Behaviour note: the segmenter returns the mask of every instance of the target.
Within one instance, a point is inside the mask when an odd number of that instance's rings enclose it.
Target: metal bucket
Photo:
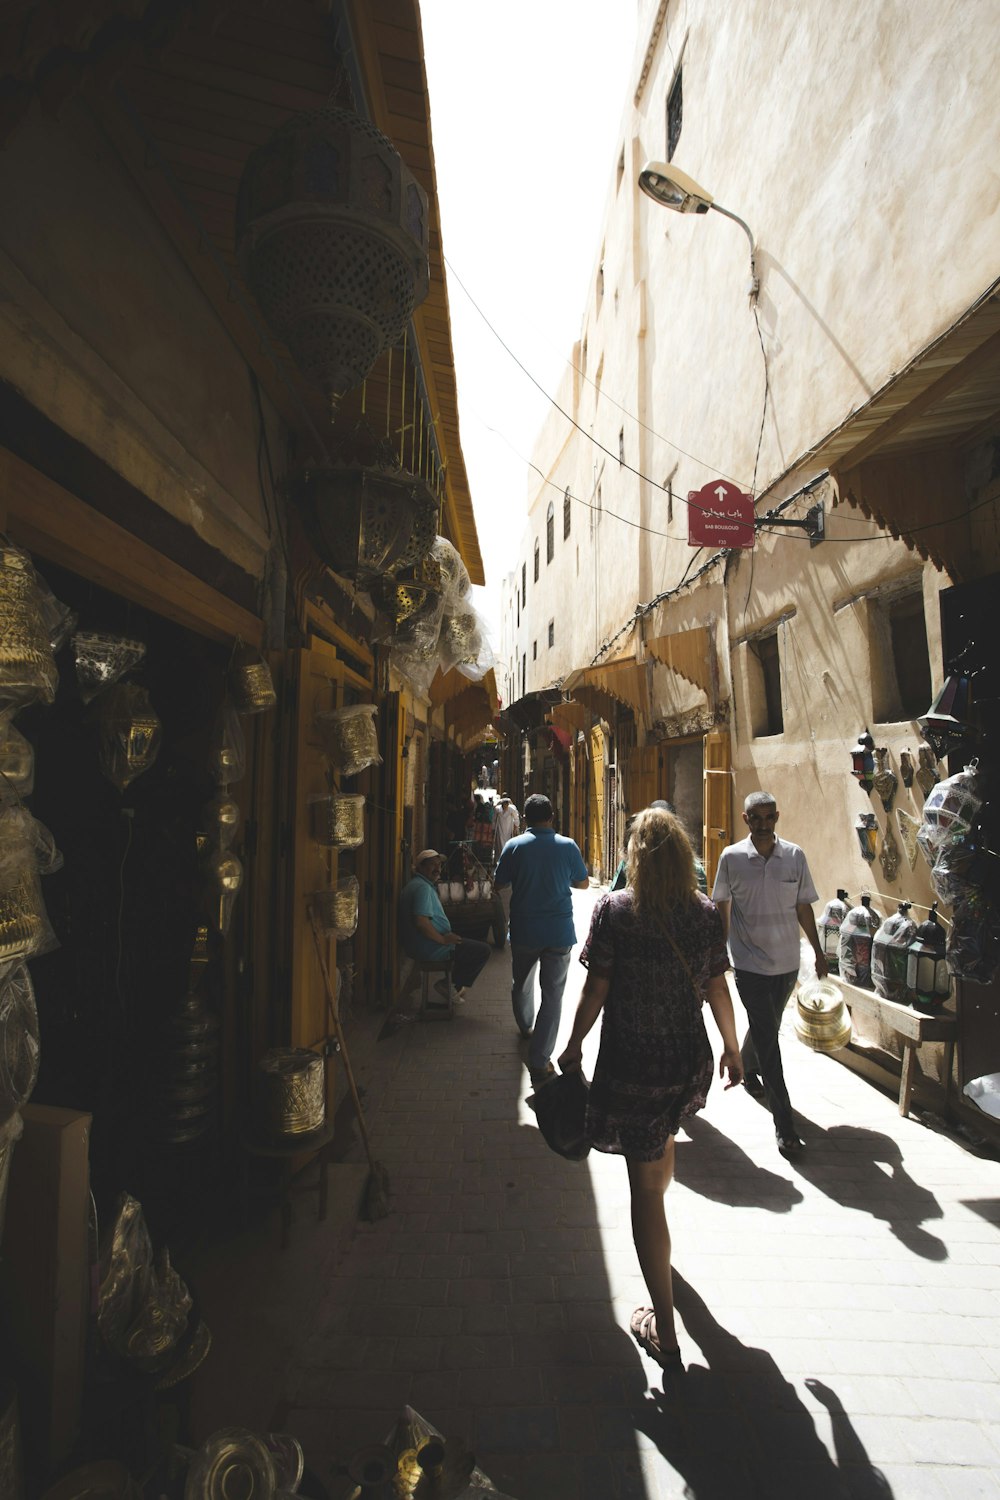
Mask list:
[[[264,1138],[278,1141],[311,1133],[323,1127],[325,1116],[325,1071],[322,1057],[306,1049],[275,1049],[265,1054],[258,1066],[260,1121]]]

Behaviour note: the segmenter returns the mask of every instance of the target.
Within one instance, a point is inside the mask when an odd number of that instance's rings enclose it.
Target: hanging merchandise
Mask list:
[[[228,934],[235,902],[243,881],[243,866],[235,855],[225,850],[218,850],[209,859],[210,890],[213,901],[213,924],[223,938]]]
[[[77,626],[77,614],[56,598],[45,579],[36,572],[35,577],[38,590],[43,624],[49,644],[54,655],[58,653],[69,640]]]
[[[280,1048],[267,1052],[258,1063],[258,1127],[262,1140],[279,1142],[292,1137],[310,1134],[322,1128],[325,1117],[325,1071],[323,1058],[314,1052],[301,1048]]]
[[[0,715],[0,802],[13,799],[20,800],[31,796],[34,784],[34,749],[13,723],[13,710]]]
[[[62,858],[49,831],[20,804],[13,803],[0,807],[0,963],[36,956],[49,951],[58,944],[49,922],[41,890],[40,876],[53,873],[62,867]]]
[[[144,658],[147,646],[141,641],[93,631],[77,631],[72,638],[72,648],[78,685],[83,702],[88,703],[103,690],[112,686]]]
[[[316,892],[310,895],[309,902],[318,926],[326,936],[345,942],[354,935],[358,925],[360,885],[355,875],[340,878],[333,889]]]
[[[263,1437],[242,1428],[225,1428],[214,1432],[191,1457],[185,1483],[184,1500],[228,1500],[232,1496],[250,1497],[254,1500],[276,1500],[279,1494],[274,1460]]]
[[[879,915],[870,908],[870,895],[861,895],[858,905],[847,913],[841,926],[839,942],[839,957],[840,975],[848,983],[860,988],[872,989],[871,960],[872,939],[880,923]]]
[[[207,804],[203,815],[210,842],[217,850],[228,851],[238,835],[242,816],[239,806],[226,790],[222,790]]]
[[[827,902],[817,924],[825,958],[831,972],[836,973],[839,969],[839,939],[842,922],[848,911],[848,891],[838,888],[836,897]]]
[[[962,669],[958,661],[949,665],[944,683],[925,714],[918,721],[925,738],[940,760],[962,750],[968,751],[976,742],[977,734],[972,718],[972,673]]]
[[[930,865],[934,865],[942,840],[947,836],[969,835],[982,806],[983,790],[978,773],[978,763],[974,762],[961,772],[935,784],[925,799],[921,824],[917,837],[919,847]]]
[[[276,705],[277,699],[270,668],[259,652],[238,641],[229,673],[230,689],[235,710],[242,715],[251,716],[268,711]]]
[[[900,774],[904,787],[909,788],[913,785],[915,770],[913,759],[909,751],[903,751],[900,756]]]
[[[0,1127],[5,1126],[8,1120],[29,1101],[37,1079],[39,1060],[39,1028],[33,988],[27,965],[21,961],[5,966],[0,974]]]
[[[946,934],[937,917],[937,905],[935,901],[926,921],[920,924],[907,950],[906,985],[914,995],[913,1004],[919,1009],[932,1012],[939,1010],[949,996],[951,985],[946,955]]]
[[[382,759],[379,753],[376,726],[377,706],[373,704],[361,704],[316,713],[315,723],[333,770],[345,777],[355,776],[370,766],[382,764]]]
[[[471,595],[472,584],[467,568],[460,555],[452,543],[442,536],[437,536],[431,548],[431,554],[441,570],[443,603],[446,610],[451,613],[460,612]]]
[[[814,979],[799,987],[797,998],[795,1030],[799,1039],[813,1050],[821,1052],[833,1052],[846,1047],[850,1040],[852,1031],[851,1019],[839,987],[827,980]]]
[[[852,773],[866,792],[870,792],[873,784],[874,768],[874,740],[867,728],[859,735],[857,743],[851,748]]]
[[[913,997],[906,984],[908,949],[917,931],[916,923],[909,917],[910,903],[900,902],[896,914],[888,917],[879,927],[873,938],[871,957],[871,974],[875,991],[882,997],[901,1003],[909,1003]]]
[[[910,869],[914,868],[919,850],[918,837],[920,821],[904,810],[897,808],[895,816],[903,847]]]
[[[219,1018],[205,1004],[193,987],[168,1018],[162,1045],[163,1079],[161,1091],[161,1112],[160,1139],[172,1145],[190,1142],[204,1135],[213,1122],[217,1090],[216,1062],[218,1047]],[[205,1061],[206,1067],[199,1073],[184,1075],[187,1063],[200,1058]],[[197,968],[193,965],[193,984],[198,982]],[[198,930],[208,939],[207,928]]]
[[[349,465],[306,472],[294,485],[290,494],[317,555],[333,572],[367,589],[386,575],[416,566],[428,553],[433,542],[439,508],[436,494],[424,479],[400,468],[394,452],[379,452],[377,463]]]
[[[102,1345],[112,1355],[148,1375],[165,1371],[173,1363],[189,1333],[192,1300],[188,1289],[171,1265],[166,1249],[155,1257],[140,1203],[124,1192],[117,1202],[111,1229],[99,1249],[100,1281],[97,1306],[97,1326]]]
[[[308,800],[312,839],[325,847],[351,849],[359,847],[364,841],[364,818],[365,798],[363,794],[323,794],[310,796]]]
[[[937,758],[929,745],[921,744],[918,748],[918,755],[919,765],[914,777],[925,798],[940,779],[937,769]]]
[[[240,719],[232,700],[227,697],[219,707],[214,724],[209,749],[209,771],[216,784],[225,787],[241,781],[245,772],[246,758],[245,739]]]
[[[51,704],[54,700],[59,678],[43,608],[42,594],[29,555],[10,544],[0,547],[0,703],[22,705],[36,701]]]
[[[1000,912],[982,889],[976,886],[970,886],[965,896],[954,909],[951,928],[947,940],[946,958],[949,972],[962,980],[984,985],[992,983],[1000,969]]]
[[[878,840],[878,827],[875,813],[859,813],[856,820],[855,829],[861,853],[866,862],[870,863],[874,862]]]
[[[369,589],[374,602],[387,619],[393,636],[397,635],[404,624],[413,624],[435,612],[442,597],[442,581],[440,565],[430,554],[411,567],[397,571],[375,580]]]
[[[102,695],[97,711],[98,741],[98,758],[102,772],[119,791],[123,791],[155,762],[162,738],[162,727],[158,716],[150,704],[147,690],[135,684],[119,683]]]
[[[873,778],[873,786],[881,801],[887,814],[891,809],[898,785],[898,779],[889,765],[889,747],[879,747],[874,751],[878,767]]]
[[[899,870],[900,860],[900,853],[890,824],[887,822],[878,855],[879,862],[887,882],[892,883],[896,878]]]
[[[14,1113],[6,1123],[0,1126],[0,1240],[3,1235],[5,1206],[12,1156],[16,1143],[23,1133],[23,1122],[19,1113]]]

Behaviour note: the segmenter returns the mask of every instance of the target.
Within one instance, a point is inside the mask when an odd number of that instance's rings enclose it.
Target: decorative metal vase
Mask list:
[[[307,472],[293,485],[291,494],[316,553],[335,573],[366,586],[387,573],[415,566],[428,554],[434,539],[438,516],[438,501],[426,481],[404,470],[381,464],[356,464]]]
[[[273,1049],[265,1054],[258,1067],[259,1123],[262,1135],[267,1139],[279,1140],[312,1133],[323,1126],[325,1115],[325,1071],[322,1057],[306,1049]]]
[[[310,804],[311,833],[314,840],[323,846],[350,849],[358,847],[364,842],[364,816],[365,798],[363,794],[333,794],[316,798]]]
[[[349,109],[329,105],[291,117],[248,157],[240,183],[236,214],[236,248],[243,275],[272,331],[287,345],[305,380],[323,390],[334,406],[344,392],[362,383],[381,352],[395,344],[429,289],[427,197],[388,138]]]
[[[4,546],[0,548],[0,701],[23,704],[35,701],[53,703],[58,682],[58,674],[41,607],[41,596],[29,556],[16,547]]]
[[[269,665],[259,653],[248,647],[242,647],[236,652],[230,672],[230,686],[233,703],[237,713],[248,716],[265,712],[277,705],[277,697]]]
[[[873,786],[881,801],[887,814],[891,809],[898,785],[898,779],[889,765],[889,747],[879,747],[874,750],[878,768],[873,778]]]

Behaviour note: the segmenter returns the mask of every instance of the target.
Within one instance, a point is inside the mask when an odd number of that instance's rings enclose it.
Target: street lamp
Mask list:
[[[749,227],[742,218],[714,201],[713,196],[692,178],[675,166],[653,161],[647,163],[640,172],[638,181],[640,189],[657,204],[678,212],[704,214],[711,208],[729,218],[741,226],[747,235],[750,246],[750,277],[749,294],[751,302],[755,301],[759,288],[759,280],[756,273],[754,237]]]

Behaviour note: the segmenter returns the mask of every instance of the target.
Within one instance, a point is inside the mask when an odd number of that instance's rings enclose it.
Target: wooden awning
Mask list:
[[[995,283],[969,311],[814,450],[813,461],[832,470],[842,499],[848,499],[882,527],[952,574],[969,577],[977,572],[975,534],[969,523],[963,450],[987,434],[1000,412],[1000,291]],[[985,520],[993,514],[988,507],[980,515]]]
[[[570,673],[562,682],[563,693],[575,694],[589,689],[597,691],[628,707],[648,726],[650,718],[649,670],[646,664],[637,662],[634,655],[623,660],[589,666]]]
[[[464,747],[470,748],[472,743],[484,737],[485,731],[491,726],[498,711],[498,698],[494,674],[491,669],[480,681],[472,682],[466,678],[462,678],[463,688],[442,701],[444,705],[446,729],[454,729],[456,737]]]
[[[713,697],[715,671],[713,659],[713,645],[709,628],[702,626],[648,639],[644,644],[646,653],[657,662],[673,670],[702,691],[710,701]]]
[[[343,77],[339,47],[353,40],[360,93],[374,124],[390,139],[428,196],[430,290],[407,332],[407,350],[381,356],[365,385],[364,418],[376,435],[399,421],[402,386],[409,408],[418,399],[435,436],[445,475],[443,529],[457,547],[476,585],[485,578],[461,444],[451,331],[418,0],[343,0],[343,18],[331,14],[330,0],[244,0],[239,6],[220,0],[159,3],[155,0],[87,0],[61,5],[15,0],[0,22],[0,146],[38,106],[52,115],[78,90],[94,112],[154,214],[272,402],[316,463],[329,439],[331,414],[322,395],[305,385],[281,344],[261,341],[263,325],[241,276],[233,247],[237,190],[247,156],[291,115],[330,103]],[[347,423],[360,414],[361,391],[345,395],[340,414]]]

